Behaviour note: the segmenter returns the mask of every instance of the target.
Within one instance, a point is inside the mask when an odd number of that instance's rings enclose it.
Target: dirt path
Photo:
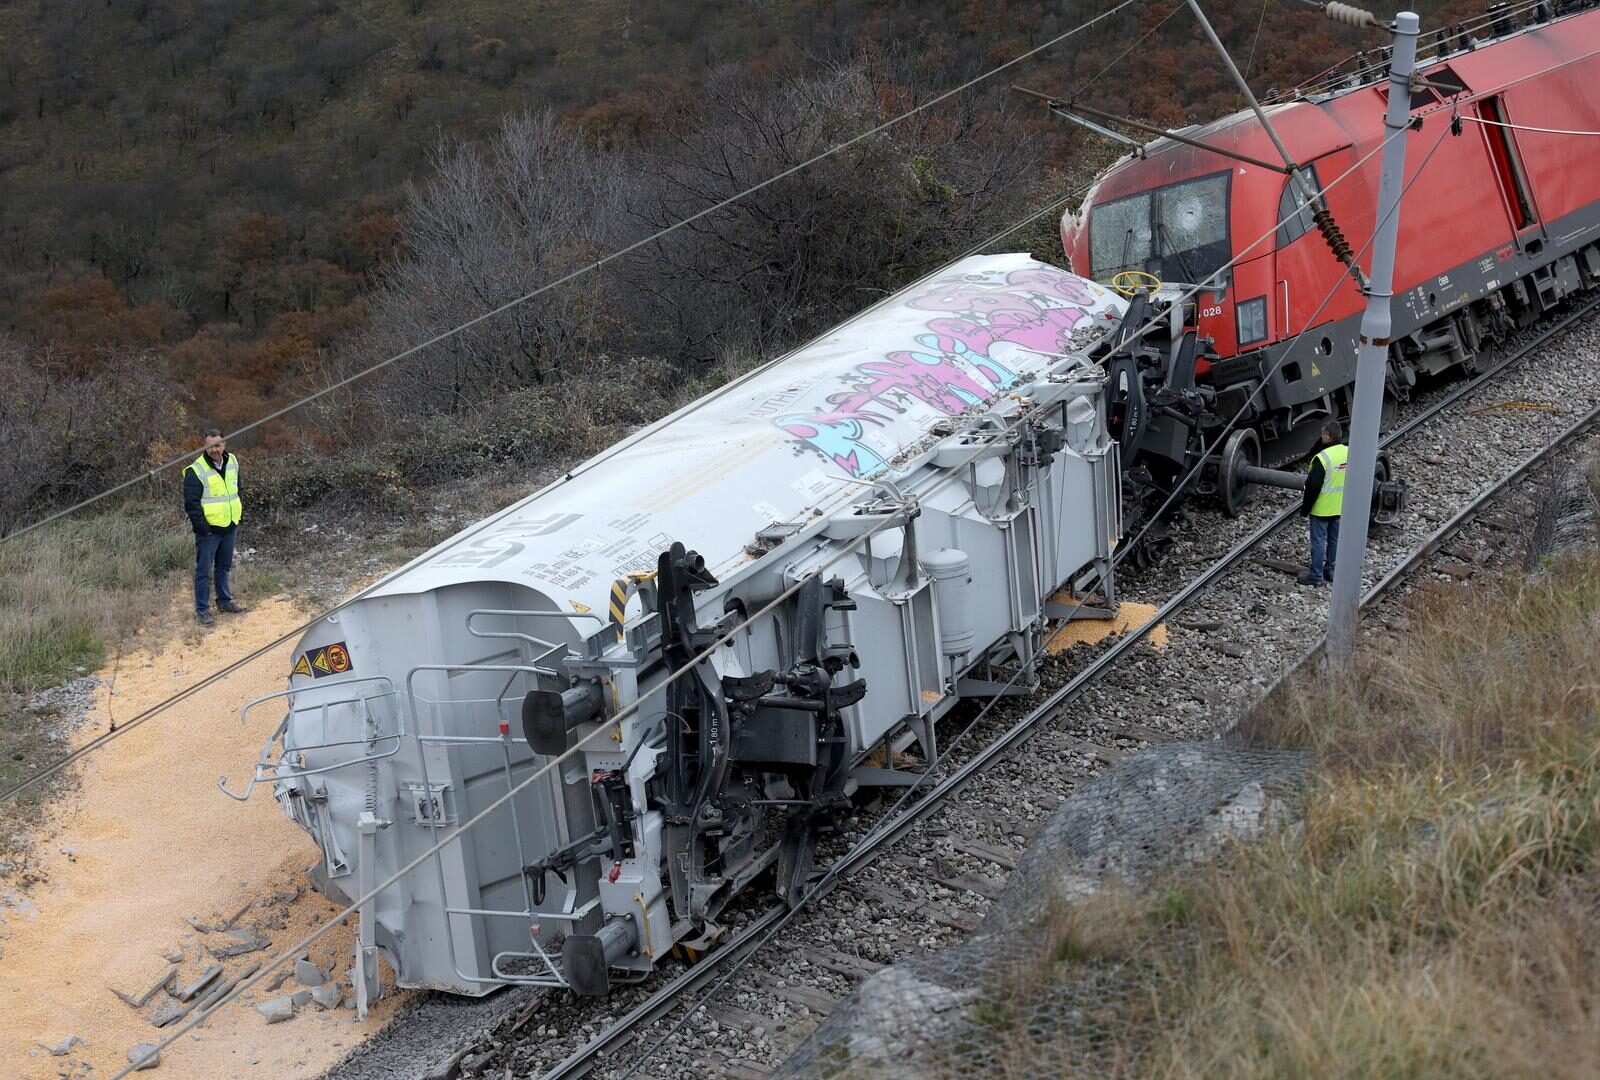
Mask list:
[[[282,814],[267,788],[259,786],[248,804],[227,799],[216,787],[220,775],[240,790],[281,711],[265,707],[242,728],[237,711],[246,700],[284,688],[292,646],[286,645],[139,727],[86,759],[80,790],[57,805],[41,847],[45,880],[25,889],[0,881],[0,1057],[6,1075],[33,1080],[112,1075],[126,1065],[128,1048],[161,1037],[148,1018],[171,1000],[160,992],[138,1011],[113,996],[109,987],[137,996],[152,985],[181,948],[180,985],[219,962],[224,978],[291,945],[335,908],[309,888],[305,872],[320,856],[311,840]],[[169,1047],[153,1077],[315,1077],[386,1023],[406,995],[389,993],[365,1023],[356,1024],[354,1010],[305,1004],[293,1020],[269,1025],[253,1005],[303,988],[291,976],[277,991],[258,991]],[[304,615],[291,604],[266,601],[242,617],[221,616],[213,631],[185,630],[175,608],[171,633],[152,631],[166,646],[121,657],[113,687],[101,691],[95,712],[79,737],[85,741],[106,729],[108,704],[123,719],[292,628]],[[313,947],[310,958],[347,990],[353,928],[340,927]],[[218,926],[250,901],[234,928],[253,928],[273,945],[236,957],[216,960],[207,950],[239,943]],[[87,1041],[56,1057],[48,1050],[75,1035]]]

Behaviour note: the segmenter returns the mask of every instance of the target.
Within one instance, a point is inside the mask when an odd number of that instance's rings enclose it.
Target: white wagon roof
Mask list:
[[[869,491],[863,481],[889,470],[897,457],[918,447],[936,423],[983,406],[1008,388],[1031,379],[1072,349],[1071,337],[1093,326],[1109,329],[1123,313],[1124,301],[1104,287],[1020,254],[968,257],[905,289],[792,353],[686,407],[590,460],[560,481],[436,547],[375,590],[377,596],[417,593],[464,581],[503,580],[533,587],[562,610],[606,612],[611,583],[630,572],[655,570],[658,554],[675,540],[699,552],[719,578],[750,557],[744,549],[761,529],[847,504]]]

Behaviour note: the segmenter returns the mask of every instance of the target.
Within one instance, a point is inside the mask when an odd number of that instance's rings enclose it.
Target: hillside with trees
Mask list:
[[[0,13],[0,451],[13,466],[0,486],[0,532],[172,456],[203,423],[235,429],[307,391],[518,296],[807,159],[1078,24],[1107,5],[988,2],[609,0],[588,4],[350,0],[4,0]],[[1005,93],[1011,80],[1168,125],[1199,121],[1239,107],[1237,95],[1181,4],[1140,3],[1007,73],[585,277],[398,364],[347,394],[253,433],[245,446],[292,460],[378,448],[394,470],[426,462],[429,478],[495,461],[577,452],[659,412],[669,398],[800,341],[1028,213],[1107,161],[1108,146]],[[1287,0],[1213,7],[1212,16],[1257,88],[1290,85],[1373,40]],[[1018,240],[1049,253],[1054,223],[1045,219]],[[1419,4],[1432,24],[1475,4]],[[311,499],[332,482],[294,483],[284,499]]]

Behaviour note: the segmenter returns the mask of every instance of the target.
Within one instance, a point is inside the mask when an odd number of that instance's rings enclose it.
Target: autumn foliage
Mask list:
[[[374,359],[675,221],[1076,27],[1109,5],[998,0],[791,0],[754,6],[675,0],[589,6],[583,19],[528,18],[523,8],[478,5],[471,26],[440,0],[377,6],[359,17],[335,4],[219,3],[214,0],[40,0],[37,5],[0,5],[0,353],[12,376],[0,389],[1,443],[45,456],[7,460],[8,468],[59,470],[68,460],[103,484],[133,474],[157,447],[187,447],[202,425],[236,429]],[[1238,108],[1239,98],[1181,4],[1136,3],[1009,71],[615,268],[454,347],[441,368],[397,366],[354,413],[350,397],[252,430],[241,446],[254,451],[326,446],[330,439],[400,437],[410,409],[456,409],[497,389],[542,385],[619,355],[701,366],[739,350],[773,351],[859,307],[1045,200],[1105,159],[1107,145],[1005,92],[1010,80],[1167,125],[1203,121]],[[1206,6],[1257,89],[1287,85],[1376,40],[1285,0]],[[525,164],[546,164],[565,186],[538,189],[539,177],[502,178],[506,116],[554,118]],[[92,460],[31,428],[115,403],[131,426],[111,425]],[[0,532],[74,493],[23,481],[0,493]],[[441,220],[451,174],[482,167],[472,189],[495,201]],[[1428,25],[1473,12],[1476,4],[1433,0],[1416,5]],[[446,245],[458,228],[478,230],[453,256]]]

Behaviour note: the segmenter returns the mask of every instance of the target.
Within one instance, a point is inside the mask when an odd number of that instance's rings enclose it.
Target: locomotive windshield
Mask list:
[[[1228,222],[1229,171],[1191,179],[1091,207],[1089,218],[1092,277],[1103,282],[1122,270],[1143,270],[1165,280],[1198,284],[1223,267],[1231,257]]]

